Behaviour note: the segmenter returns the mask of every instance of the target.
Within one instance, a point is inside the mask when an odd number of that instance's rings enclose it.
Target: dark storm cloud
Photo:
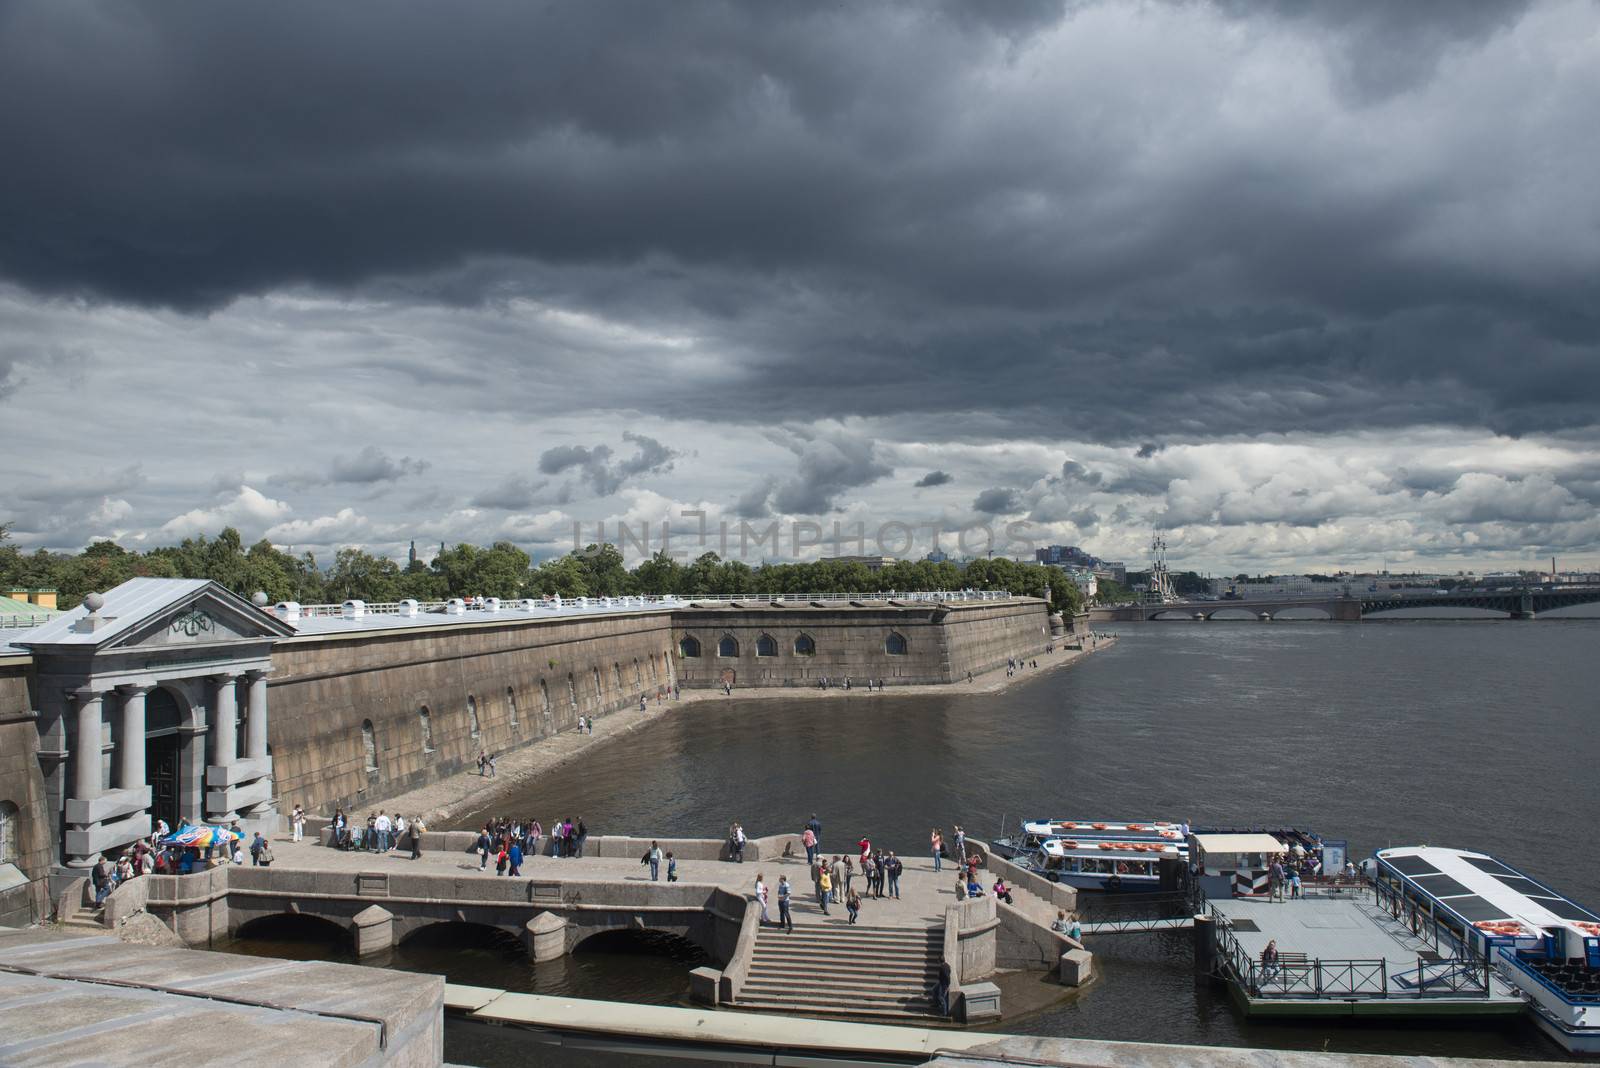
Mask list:
[[[648,333],[679,330],[704,346],[701,362],[674,362],[488,336],[436,360],[399,348],[371,352],[371,371],[514,409],[706,405],[749,423],[820,416],[990,418],[1015,435],[1127,442],[1454,423],[1514,434],[1594,427],[1600,404],[1600,307],[1595,302],[1594,197],[1572,175],[1594,173],[1591,92],[1539,49],[1585,31],[1556,5],[1413,3],[808,5],[491,3],[479,6],[68,4],[37,0],[0,6],[0,94],[0,142],[14,148],[0,174],[0,275],[35,292],[208,311],[241,297],[301,287],[419,306],[536,300]],[[665,463],[640,441],[638,471],[600,445],[545,454],[602,493]],[[781,511],[824,512],[851,482],[818,470],[775,485],[770,503]],[[23,373],[0,355],[0,395]],[[1536,38],[1491,52],[1530,22]],[[525,371],[559,364],[564,374],[544,381]]]
[[[838,498],[848,490],[866,486],[893,473],[893,468],[880,457],[876,443],[872,438],[842,429],[817,430],[791,427],[772,437],[798,457],[796,474],[777,483],[772,491],[771,504],[779,514],[819,514],[835,510]]]
[[[541,452],[538,469],[545,474],[555,475],[575,469],[599,496],[607,496],[616,492],[626,480],[637,475],[667,471],[681,454],[652,437],[624,430],[622,440],[635,446],[634,454],[612,463],[613,450],[604,444],[591,447],[577,445],[557,446]]]
[[[916,488],[926,488],[939,486],[947,484],[954,480],[954,476],[942,470],[936,470],[928,473],[914,483]]]
[[[995,487],[984,490],[978,494],[973,503],[974,511],[991,515],[1010,514],[1020,510],[1020,494],[1015,488]]]

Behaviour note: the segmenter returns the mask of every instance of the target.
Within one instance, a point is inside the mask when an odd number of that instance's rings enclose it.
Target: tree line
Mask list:
[[[274,602],[337,603],[356,598],[374,603],[403,600],[434,601],[455,597],[617,596],[627,594],[706,596],[711,594],[906,591],[973,588],[1042,597],[1048,587],[1053,609],[1069,613],[1081,610],[1078,590],[1069,577],[1044,565],[1001,559],[977,559],[966,562],[897,561],[874,572],[861,563],[824,559],[812,562],[747,564],[708,552],[692,560],[678,560],[661,552],[629,569],[618,547],[604,543],[535,564],[525,551],[506,541],[486,547],[464,543],[442,550],[430,563],[412,559],[406,566],[358,548],[340,548],[325,568],[312,553],[286,554],[264,539],[246,548],[238,531],[228,526],[215,537],[188,538],[176,545],[135,552],[110,541],[96,541],[79,553],[22,552],[8,543],[0,526],[0,581],[21,587],[57,589],[60,607],[76,607],[88,592],[104,592],[133,577],[210,578],[244,597],[261,590]]]

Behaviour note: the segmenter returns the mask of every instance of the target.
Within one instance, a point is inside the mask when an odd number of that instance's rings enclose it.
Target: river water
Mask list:
[[[815,811],[824,825],[824,842],[852,842],[862,834],[905,853],[924,850],[929,828],[960,823],[981,839],[1023,816],[1167,819],[1206,824],[1293,823],[1348,842],[1357,858],[1386,845],[1424,842],[1489,850],[1593,907],[1600,902],[1600,859],[1589,833],[1600,798],[1600,741],[1593,664],[1600,647],[1600,620],[1418,621],[1361,623],[1172,623],[1123,626],[1118,643],[1065,669],[1040,673],[999,694],[703,701],[530,784],[499,808],[510,815],[583,815],[591,832],[719,838],[736,818],[754,835],[797,829]],[[1218,988],[1195,985],[1188,937],[1125,935],[1096,940],[1098,981],[1066,1002],[1003,1023],[1006,1031],[1114,1039],[1364,1052],[1551,1057],[1557,1052],[1524,1023],[1479,1028],[1246,1022]],[[446,972],[459,981],[639,1001],[676,1002],[687,993],[685,962],[660,955],[642,975],[636,946],[541,980],[512,951],[492,966],[446,949],[397,965]]]

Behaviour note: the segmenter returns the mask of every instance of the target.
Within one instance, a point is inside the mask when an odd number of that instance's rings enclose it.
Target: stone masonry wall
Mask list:
[[[289,639],[275,646],[269,689],[269,737],[281,813],[300,803],[310,812],[331,812],[334,805],[359,808],[474,765],[479,750],[500,753],[575,726],[578,716],[596,717],[628,706],[670,684],[670,618],[667,613],[633,613],[565,620],[520,620]],[[375,767],[370,768],[364,726],[370,726]]]
[[[0,926],[24,926],[47,918],[51,912],[47,879],[53,858],[45,788],[39,764],[39,740],[28,674],[29,665],[0,666],[0,804],[5,805],[8,858],[30,881],[0,893]]]
[[[739,687],[811,687],[825,677],[837,683],[848,677],[857,686],[870,677],[892,685],[952,683],[1004,663],[1009,656],[1036,655],[1048,640],[1048,621],[1042,601],[942,606],[871,603],[854,606],[802,607],[753,604],[732,608],[681,609],[674,613],[673,650],[678,656],[680,682],[686,688],[720,687],[725,680]],[[683,656],[685,638],[698,642],[699,656]],[[734,643],[726,656],[722,642],[730,637]]]

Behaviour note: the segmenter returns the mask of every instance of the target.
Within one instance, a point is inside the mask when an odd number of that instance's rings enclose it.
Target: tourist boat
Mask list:
[[[1187,845],[1181,841],[1049,838],[1042,843],[1040,853],[1029,866],[1051,880],[1080,889],[1125,893],[1175,889],[1188,855]],[[1164,880],[1162,860],[1168,862]]]
[[[1442,955],[1489,960],[1503,980],[1518,988],[1527,999],[1528,1008],[1540,1029],[1572,1054],[1600,1055],[1600,916],[1489,854],[1437,847],[1417,846],[1378,850],[1370,866],[1380,905],[1424,939],[1436,942]]]
[[[1002,836],[990,844],[993,853],[1009,859],[1037,858],[1045,842],[1060,838],[1084,841],[1114,840],[1151,842],[1164,841],[1181,843],[1188,832],[1185,825],[1168,821],[1146,820],[1058,820],[1037,819],[1022,821],[1020,834],[1013,836]]]

